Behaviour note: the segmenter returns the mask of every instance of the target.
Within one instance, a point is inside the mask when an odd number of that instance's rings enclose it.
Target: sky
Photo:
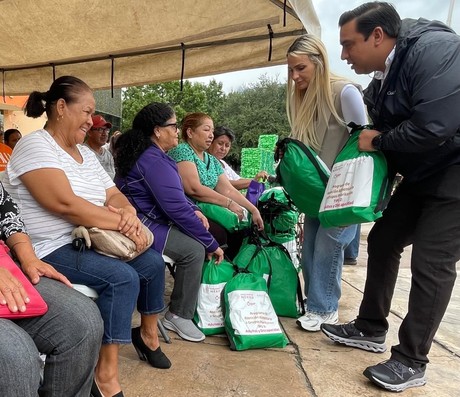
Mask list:
[[[360,0],[311,0],[314,6],[320,22],[322,31],[321,38],[325,44],[328,52],[331,70],[335,73],[348,78],[366,87],[371,80],[371,76],[363,75],[356,75],[346,63],[340,59],[340,53],[338,21],[341,14],[356,7],[366,1]],[[287,69],[285,65],[277,66],[222,74],[213,76],[190,79],[190,80],[207,83],[212,79],[222,82],[224,92],[235,91],[258,81],[260,76],[265,75],[285,83],[287,75]],[[392,0],[391,2],[396,8],[402,18],[416,18],[423,17],[429,19],[436,19],[446,23],[448,16],[451,0]],[[455,1],[451,21],[451,27],[460,35],[460,1]]]

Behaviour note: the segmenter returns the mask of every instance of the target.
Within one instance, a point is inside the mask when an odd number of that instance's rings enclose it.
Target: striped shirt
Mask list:
[[[83,159],[81,164],[76,161],[58,145],[48,132],[42,129],[34,132],[22,138],[18,143],[8,164],[4,182],[4,186],[19,206],[21,211],[21,215],[31,239],[37,256],[42,258],[62,246],[71,242],[71,232],[75,226],[57,215],[51,213],[38,204],[20,180],[20,176],[28,172],[39,169],[50,168],[62,170],[66,175],[73,191],[76,195],[83,198],[96,205],[104,205],[106,198],[106,189],[115,185],[110,177],[100,164],[93,152],[88,148],[82,145],[77,145]]]

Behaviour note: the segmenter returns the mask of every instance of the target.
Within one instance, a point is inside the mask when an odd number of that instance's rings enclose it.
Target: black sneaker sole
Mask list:
[[[322,332],[329,338],[335,342],[348,346],[360,349],[377,353],[384,353],[387,349],[385,342],[381,343],[374,342],[367,340],[360,340],[340,337],[330,332],[323,328],[322,327]]]
[[[411,379],[405,382],[398,384],[391,384],[384,382],[373,376],[371,372],[366,369],[363,373],[370,381],[379,386],[387,390],[394,392],[401,392],[407,389],[407,388],[424,386],[426,383],[426,379],[425,374],[418,378]]]

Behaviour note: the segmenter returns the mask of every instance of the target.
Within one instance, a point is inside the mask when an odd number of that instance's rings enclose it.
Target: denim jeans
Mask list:
[[[344,228],[323,228],[318,219],[305,217],[304,226],[304,238],[302,252],[301,262],[305,284],[305,293],[307,297],[307,310],[313,312],[322,314],[334,312],[338,309],[338,304],[341,294],[341,278],[344,256],[344,250],[352,240],[356,233],[356,225],[349,226]]]
[[[36,287],[48,305],[48,312],[42,316],[14,321],[0,319],[0,395],[15,397],[31,396],[52,397],[85,397],[89,396],[93,377],[93,373],[98,357],[103,329],[100,313],[95,303],[80,293],[57,281],[42,277]],[[43,383],[40,387],[40,372],[42,363],[38,351],[46,355]]]
[[[73,249],[71,243],[59,248],[41,259],[49,263],[66,276],[72,283],[83,284],[94,289],[100,295],[96,301],[104,321],[104,333],[102,343],[126,344],[131,342],[131,319],[137,300],[137,309],[142,314],[153,314],[161,312],[164,308],[164,293],[165,281],[164,262],[160,254],[149,248],[145,253],[128,262],[123,261],[99,254],[90,249],[80,251]]]
[[[409,295],[408,311],[399,329],[399,344],[392,347],[392,357],[408,366],[418,367],[428,363],[428,355],[432,342],[449,302],[457,274],[456,264],[460,257],[460,165],[453,165],[442,171],[417,183],[407,183],[403,180],[390,201],[381,218],[377,220],[368,237],[368,266],[364,295],[355,324],[358,329],[370,335],[378,335],[387,331],[389,325],[387,319],[390,311],[392,298],[398,275],[401,256],[404,248],[412,244],[411,267],[412,280]]]
[[[356,230],[355,236],[348,246],[345,249],[344,254],[344,258],[349,259],[357,259],[359,254],[359,249],[361,230],[361,224],[358,224]]]

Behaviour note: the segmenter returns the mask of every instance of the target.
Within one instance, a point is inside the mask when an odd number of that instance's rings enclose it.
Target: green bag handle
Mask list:
[[[279,154],[281,150],[284,152],[288,143],[293,143],[299,147],[309,159],[316,169],[322,182],[326,187],[328,180],[328,176],[320,166],[306,145],[300,141],[292,138],[285,138],[276,144],[276,148],[274,157],[275,161],[279,161]],[[281,176],[277,173],[278,179]]]

